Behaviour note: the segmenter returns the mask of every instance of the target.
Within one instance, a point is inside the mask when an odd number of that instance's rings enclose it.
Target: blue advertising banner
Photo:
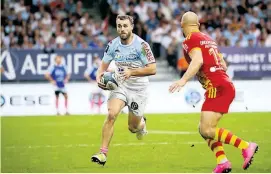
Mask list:
[[[271,77],[271,49],[270,47],[262,48],[244,48],[229,47],[225,48],[220,48],[221,52],[223,53],[224,59],[228,62],[230,67],[233,69],[234,73],[234,78],[243,79],[259,79],[265,77]]]
[[[11,49],[9,50],[2,50],[1,55],[1,67],[4,68],[4,72],[1,73],[1,82],[12,81],[37,81],[41,80],[41,81],[45,80],[44,75],[48,69],[49,66],[54,64],[54,57],[58,54],[64,57],[64,62],[67,66],[68,71],[71,72],[71,80],[80,80],[84,79],[83,74],[86,69],[92,66],[92,55],[97,54],[102,58],[104,49],[87,50],[79,49],[73,50],[75,49],[56,50],[52,53],[47,53],[42,50],[38,50],[26,49],[22,50],[16,49]]]
[[[41,81],[45,80],[44,75],[50,65],[54,64],[54,59],[57,53],[63,56],[68,69],[71,73],[71,80],[82,80],[85,78],[83,76],[85,69],[92,66],[92,55],[97,54],[102,58],[104,49],[87,50],[81,49],[63,49],[55,50],[54,53],[47,53],[42,50],[27,49],[29,50],[9,49],[11,50],[1,50],[1,65],[4,69],[4,72],[1,73],[1,82],[14,81]],[[225,48],[220,48],[225,60],[229,63],[229,66],[233,69],[234,73],[234,78],[243,79],[254,79],[266,77],[271,77],[271,48],[244,48],[229,47]]]

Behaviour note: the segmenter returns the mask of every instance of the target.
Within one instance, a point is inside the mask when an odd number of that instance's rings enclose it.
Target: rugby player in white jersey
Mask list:
[[[155,59],[148,43],[132,32],[134,26],[132,17],[127,15],[119,15],[116,20],[118,37],[109,42],[105,50],[102,62],[97,72],[97,76],[96,80],[99,87],[106,90],[105,85],[100,82],[100,80],[103,74],[108,68],[111,61],[114,60],[116,65],[115,76],[119,86],[116,90],[111,91],[108,101],[108,113],[102,129],[102,144],[99,152],[91,157],[92,161],[102,165],[106,164],[107,155],[110,142],[113,135],[114,127],[114,123],[121,110],[127,105],[129,109],[128,118],[128,128],[132,133],[136,133],[136,136],[140,141],[146,133],[146,125],[144,115],[144,111],[147,98],[147,88],[149,83],[148,76],[156,74],[156,64]]]

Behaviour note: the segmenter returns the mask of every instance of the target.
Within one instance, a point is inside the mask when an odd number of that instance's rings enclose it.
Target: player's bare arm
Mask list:
[[[68,83],[70,79],[71,75],[72,74],[67,74],[66,79],[65,77],[64,83]]]
[[[175,82],[170,86],[169,91],[172,93],[176,91],[178,91],[179,92],[182,86],[183,87],[193,76],[197,75],[196,74],[200,69],[203,63],[203,59],[202,52],[200,49],[194,49],[189,53],[190,59],[191,57],[191,62],[186,72],[183,77],[179,80]]]
[[[189,54],[189,55],[191,58],[191,62],[186,72],[182,78],[185,82],[185,83],[191,79],[193,77],[194,77],[201,67],[203,63],[203,59],[202,52],[200,49],[196,49],[192,50]]]
[[[52,75],[51,77],[50,73],[45,73],[45,77],[48,81],[54,85],[56,84],[55,80],[53,80]]]
[[[221,65],[224,71],[227,71],[228,67],[227,69],[227,65],[223,57],[223,54],[219,53],[218,55],[220,59]]]
[[[221,62],[221,64],[224,71],[228,71],[226,70],[228,69],[226,63],[222,57]]]
[[[105,71],[107,71],[108,68],[110,63],[105,63],[107,62],[102,61],[101,65],[99,67],[97,72],[97,76],[96,79],[97,83],[100,83],[101,78]]]
[[[150,63],[152,64],[147,64],[144,68],[130,69],[125,69],[124,72],[123,77],[124,75],[124,79],[128,79],[131,76],[136,76],[140,77],[145,76],[155,75],[156,73],[156,63]]]
[[[103,61],[102,62],[98,69],[97,74],[96,80],[98,84],[98,86],[102,89],[106,90],[107,89],[104,84],[100,82],[101,78],[104,73],[108,68],[110,64],[111,63],[107,63]]]

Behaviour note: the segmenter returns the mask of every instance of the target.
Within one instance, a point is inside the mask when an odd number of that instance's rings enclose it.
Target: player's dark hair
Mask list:
[[[120,19],[118,20],[124,20],[128,19],[132,25],[134,24],[134,20],[132,16],[126,15],[118,15],[116,19],[116,20]]]

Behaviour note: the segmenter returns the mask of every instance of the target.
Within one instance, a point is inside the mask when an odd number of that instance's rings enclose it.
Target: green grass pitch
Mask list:
[[[211,151],[198,133],[199,114],[147,114],[147,127],[150,133],[141,141],[137,140],[135,134],[131,134],[128,130],[126,115],[119,115],[115,125],[115,132],[109,150],[107,162],[104,167],[90,161],[90,157],[99,150],[101,139],[100,140],[102,126],[105,116],[48,116],[26,117],[1,117],[1,172],[33,172],[37,173],[46,172],[85,172],[106,173],[113,172],[118,173],[157,172],[176,172],[180,173],[187,172],[193,173],[211,172],[216,164],[215,156]],[[240,150],[229,145],[225,145],[225,151],[233,166],[232,172],[251,172],[255,173],[262,172],[271,172],[271,139],[270,135],[271,131],[271,113],[232,113],[225,116],[220,122],[219,127],[227,128],[240,137],[248,141],[256,141],[259,145],[259,151],[255,156],[253,165],[246,171],[242,170],[242,165],[243,161]]]

